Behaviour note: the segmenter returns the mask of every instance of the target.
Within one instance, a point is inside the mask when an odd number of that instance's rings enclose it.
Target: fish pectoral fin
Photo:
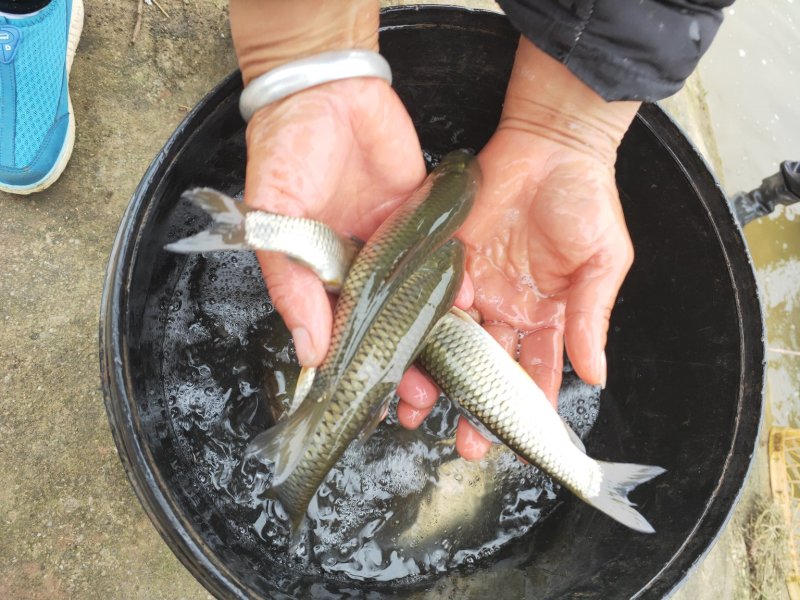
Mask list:
[[[476,417],[470,412],[460,405],[457,400],[450,398],[451,402],[458,408],[460,418],[464,418],[487,440],[493,444],[502,444],[503,442],[491,431]]]
[[[366,441],[375,431],[380,423],[386,415],[388,409],[388,405],[391,400],[391,396],[376,407],[370,415],[367,422],[356,439],[357,443],[363,445]]]
[[[282,420],[272,427],[260,433],[250,442],[245,451],[244,459],[254,458],[262,462],[273,464],[273,476],[272,485],[274,489],[289,477],[307,448],[312,442],[314,433],[327,406],[327,401],[323,398],[318,401],[307,397],[291,416]]]
[[[590,497],[581,496],[584,501],[619,522],[637,531],[644,533],[654,533],[654,528],[635,508],[628,498],[628,494],[638,486],[667,471],[663,468],[655,466],[597,461],[601,471],[602,480],[598,496]]]
[[[364,246],[366,242],[355,236],[351,235],[346,237],[341,238],[342,243],[349,262],[352,263],[355,258]]]
[[[562,422],[569,438],[575,446],[579,449],[585,454],[586,450],[585,446],[583,442],[578,435],[566,421],[562,417]]]
[[[317,369],[312,367],[302,367],[298,376],[292,401],[285,416],[289,416],[297,410],[308,394],[315,380]]]

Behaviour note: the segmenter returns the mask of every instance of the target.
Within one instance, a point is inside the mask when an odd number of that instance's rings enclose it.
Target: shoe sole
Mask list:
[[[65,143],[54,165],[41,181],[28,186],[8,186],[0,185],[0,191],[23,195],[27,195],[41,191],[49,187],[58,180],[70,160],[74,145],[75,137],[75,123],[73,107],[68,86],[68,110],[69,120]],[[67,41],[66,58],[67,83],[69,87],[69,75],[82,32],[84,17],[84,9],[83,0],[73,0],[69,32]]]

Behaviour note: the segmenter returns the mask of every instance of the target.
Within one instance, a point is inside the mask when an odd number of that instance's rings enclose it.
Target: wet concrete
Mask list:
[[[105,264],[124,208],[147,165],[183,116],[207,90],[235,67],[224,0],[160,0],[168,16],[153,6],[145,6],[143,24],[135,46],[130,43],[136,17],[136,3],[112,3],[88,0],[85,30],[73,68],[71,88],[78,126],[75,153],[62,179],[48,191],[28,198],[0,194],[0,457],[0,598],[208,598],[207,594],[166,547],[140,507],[118,459],[102,403],[97,358],[97,318]],[[714,549],[700,571],[691,578],[680,598],[735,598],[742,553],[735,525]],[[717,161],[699,89],[693,85],[669,106],[697,142],[703,144],[713,163]],[[751,486],[762,490],[764,480],[757,475]]]

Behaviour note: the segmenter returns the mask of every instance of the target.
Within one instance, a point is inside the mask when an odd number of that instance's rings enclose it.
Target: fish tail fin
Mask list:
[[[627,496],[633,489],[642,484],[665,472],[663,468],[655,466],[597,461],[602,473],[602,481],[599,495],[589,498],[583,497],[586,502],[617,521],[637,531],[644,533],[654,533],[654,528],[634,507]]]
[[[250,209],[241,202],[211,188],[195,188],[182,193],[182,198],[190,201],[202,209],[213,218],[209,229],[166,245],[165,249],[172,252],[185,253],[230,249],[244,249],[244,221],[245,215]]]
[[[212,217],[215,223],[222,223],[231,225],[235,225],[242,222],[246,214],[250,209],[243,203],[212,188],[206,187],[201,187],[184,191],[181,197],[192,202],[196,205],[201,208]]]
[[[293,541],[297,540],[307,507],[305,502],[297,499],[293,481],[288,481],[311,444],[313,444],[314,433],[328,405],[326,394],[318,400],[307,397],[293,413],[270,428],[260,433],[249,443],[244,454],[245,461],[253,458],[263,463],[272,464],[273,477],[269,488],[264,492],[266,496],[278,502],[289,523]]]

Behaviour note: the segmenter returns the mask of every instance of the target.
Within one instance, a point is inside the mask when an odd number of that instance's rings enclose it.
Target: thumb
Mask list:
[[[588,384],[605,387],[607,375],[607,367],[605,351],[610,314],[619,289],[632,262],[633,250],[626,235],[626,244],[614,251],[601,251],[584,264],[575,274],[568,293],[565,314],[565,331],[564,336],[567,353],[577,374]]]

